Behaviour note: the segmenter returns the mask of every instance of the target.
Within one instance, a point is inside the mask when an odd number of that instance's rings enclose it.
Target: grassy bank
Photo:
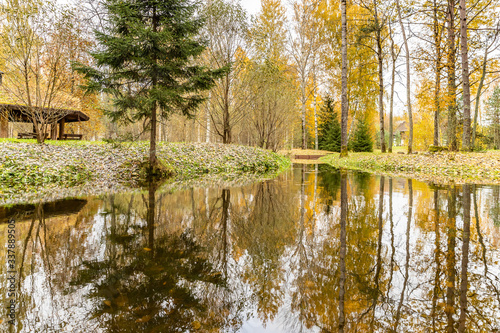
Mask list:
[[[0,145],[0,203],[24,202],[40,199],[45,201],[49,198],[64,197],[65,192],[73,194],[69,189],[78,189],[78,193],[96,194],[136,187],[143,181],[142,163],[148,155],[148,144],[144,142],[128,143],[112,143],[79,141],[55,142],[48,141],[46,145],[39,145],[30,140],[1,140]],[[287,158],[271,152],[256,148],[234,145],[183,143],[159,143],[157,155],[161,163],[173,173],[172,180],[192,179],[205,175],[232,176],[254,174],[260,175],[278,173],[289,166],[290,162]]]
[[[335,167],[362,170],[382,174],[412,178],[437,183],[469,183],[492,184],[500,184],[500,152],[494,151],[483,153],[421,153],[412,155],[392,153],[393,154],[369,153],[349,153],[349,157],[344,159],[340,159],[338,154],[332,154],[321,159],[323,161]]]

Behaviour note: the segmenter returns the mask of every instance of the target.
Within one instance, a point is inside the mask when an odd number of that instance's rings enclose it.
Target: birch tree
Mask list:
[[[378,66],[378,99],[379,113],[380,135],[380,145],[382,154],[386,152],[385,133],[384,108],[384,64],[385,52],[384,47],[385,41],[388,36],[387,31],[387,23],[390,18],[390,11],[391,9],[388,3],[382,0],[382,4],[377,0],[371,0],[370,2],[361,0],[360,5],[368,12],[371,17],[367,24],[363,28],[358,38],[361,41],[368,37],[373,38],[374,46],[364,43],[362,45],[371,49],[375,55]]]
[[[348,145],[347,129],[348,123],[348,111],[347,88],[347,11],[346,13],[347,1],[345,0],[341,0],[341,32],[342,36],[341,43],[341,59],[342,63],[341,78],[341,149],[340,158],[349,156],[348,155],[347,147]]]
[[[293,9],[293,27],[294,37],[290,37],[291,52],[292,56],[298,76],[300,91],[302,142],[302,149],[307,149],[307,143],[306,112],[307,105],[310,95],[315,93],[315,81],[312,86],[312,92],[309,83],[312,78],[314,81],[315,61],[320,44],[319,39],[320,22],[316,15],[318,1],[312,0],[300,0],[292,3]]]
[[[399,0],[396,0],[397,9],[399,22],[400,23],[401,31],[403,36],[403,40],[405,48],[406,70],[406,83],[407,101],[407,105],[409,124],[409,131],[408,146],[407,153],[410,154],[412,153],[413,141],[413,118],[411,102],[411,88],[410,57],[410,53],[405,29],[403,24],[401,12],[401,8]]]
[[[245,36],[248,30],[246,13],[239,2],[230,0],[214,0],[209,2],[205,9],[206,21],[204,29],[209,41],[208,53],[210,65],[218,68],[227,67],[231,68],[221,79],[217,80],[215,85],[211,92],[210,106],[207,106],[214,132],[221,138],[223,143],[232,143],[234,127],[244,118],[246,105],[248,101],[248,85],[240,77],[243,70],[244,57],[242,55],[245,42]]]
[[[464,120],[463,131],[463,148],[467,151],[471,151],[471,120],[470,115],[471,107],[470,92],[469,73],[468,50],[467,24],[466,1],[464,0],[460,0],[460,38],[461,52],[462,74],[464,108],[463,115]]]
[[[455,60],[456,56],[456,49],[455,42],[456,38],[455,25],[455,10],[456,4],[455,0],[448,0],[447,11],[447,64],[446,62],[448,80],[447,89],[447,101],[448,123],[448,145],[450,151],[455,151],[458,149],[457,140],[457,113],[456,90],[456,64]]]

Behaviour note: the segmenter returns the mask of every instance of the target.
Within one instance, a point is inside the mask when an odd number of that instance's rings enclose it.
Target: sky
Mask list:
[[[241,4],[245,10],[246,10],[249,15],[255,15],[260,11],[261,5],[261,0],[241,0]]]

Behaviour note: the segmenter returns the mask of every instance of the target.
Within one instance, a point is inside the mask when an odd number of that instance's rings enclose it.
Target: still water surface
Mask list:
[[[340,332],[497,332],[500,327],[500,207],[498,186],[434,186],[413,180],[395,179],[356,172],[344,173],[322,166],[297,166],[275,179],[242,187],[220,188],[199,188],[169,193],[151,186],[142,194],[121,194],[61,201],[49,204],[0,208],[1,269],[0,273],[1,331],[24,332]],[[9,278],[7,259],[7,218],[16,218],[16,326],[9,325],[7,314]]]

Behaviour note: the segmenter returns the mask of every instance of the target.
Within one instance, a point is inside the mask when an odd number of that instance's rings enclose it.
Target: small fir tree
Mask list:
[[[357,123],[356,131],[355,131],[353,139],[351,143],[351,149],[355,152],[373,152],[373,140],[370,134],[368,123],[366,117],[362,117]]]
[[[88,80],[86,90],[90,92],[103,92],[113,96],[114,110],[106,112],[113,121],[133,122],[144,121],[150,132],[150,171],[154,172],[157,166],[156,151],[157,118],[167,119],[171,113],[178,112],[191,117],[195,109],[204,99],[201,92],[210,88],[214,83],[214,79],[220,77],[226,72],[227,68],[212,70],[196,64],[195,60],[205,50],[205,45],[198,38],[203,21],[197,14],[199,2],[191,0],[105,0],[104,4],[109,20],[109,28],[104,33],[96,31],[96,39],[99,46],[97,51],[91,54],[95,58],[96,64],[94,68],[75,63],[74,68],[85,75]]]
[[[320,111],[319,117],[320,123],[318,127],[318,145],[319,149],[331,151],[336,152],[340,152],[341,144],[341,129],[337,114],[334,109],[334,104],[332,100],[328,97],[325,102]]]

